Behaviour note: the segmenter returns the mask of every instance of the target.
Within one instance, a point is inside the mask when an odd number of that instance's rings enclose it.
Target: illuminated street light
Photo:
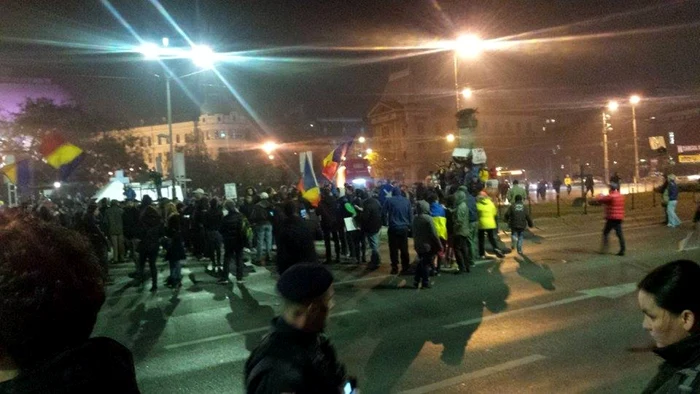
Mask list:
[[[366,152],[368,155],[373,153],[373,149],[369,148],[368,149],[367,147]]]
[[[364,143],[366,142],[366,138],[364,136],[360,136],[358,139],[358,140],[360,143]]]
[[[156,44],[152,43],[144,43],[138,47],[138,52],[142,54],[147,60],[157,60],[160,56],[162,51],[160,49]]]
[[[455,141],[455,135],[451,133],[446,136],[446,141],[451,143]]]
[[[612,100],[608,102],[607,107],[608,110],[613,112],[617,110],[619,108],[619,104],[617,101],[613,100]]]
[[[461,35],[455,40],[454,45],[454,49],[461,57],[466,58],[477,58],[483,51],[483,42],[477,35],[471,34],[464,34],[466,35]]]
[[[274,160],[275,156],[271,154],[269,156],[268,154],[268,158],[271,160]]]
[[[204,45],[196,45],[193,46],[189,55],[194,64],[199,67],[205,69],[212,69],[216,60],[216,55],[212,49],[208,46]]]
[[[465,99],[469,99],[471,98],[473,93],[472,89],[468,88],[464,88],[461,92],[462,97]]]
[[[641,100],[641,97],[637,95],[632,95],[630,98],[630,104],[634,105],[638,104]]]
[[[269,155],[278,148],[279,145],[276,143],[272,141],[267,141],[262,145],[262,149],[265,153]]]
[[[55,189],[59,189],[61,186],[61,182],[56,181],[56,182],[53,183],[53,185]]]

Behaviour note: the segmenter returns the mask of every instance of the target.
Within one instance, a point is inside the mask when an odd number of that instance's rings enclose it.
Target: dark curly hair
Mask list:
[[[88,339],[94,327],[98,313],[105,299],[103,274],[96,256],[85,239],[78,233],[49,222],[45,222],[29,216],[0,215],[0,316],[0,348],[5,349],[21,370],[28,369],[68,348],[79,344]]]

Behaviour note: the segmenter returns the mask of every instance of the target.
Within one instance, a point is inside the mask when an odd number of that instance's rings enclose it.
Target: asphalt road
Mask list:
[[[625,228],[629,254],[624,257],[597,254],[602,219],[594,217],[542,222],[525,244],[526,259],[510,254],[505,259],[481,261],[468,275],[443,274],[434,278],[432,289],[418,290],[411,288],[412,278],[388,275],[388,246],[382,243],[383,267],[369,275],[362,266],[345,265],[331,266],[336,278],[336,304],[327,329],[349,371],[359,379],[363,393],[403,392],[408,393],[537,393],[585,392],[638,393],[654,373],[659,360],[647,350],[651,343],[641,326],[642,316],[636,305],[635,284],[652,268],[676,258],[690,258],[700,262],[700,248],[679,252],[677,243],[691,231],[689,222],[677,230],[659,225],[659,210],[629,220]],[[189,261],[186,271],[189,275],[178,292],[163,287],[155,294],[130,286],[126,274],[132,269],[128,264],[113,269],[118,282],[110,288],[108,299],[99,317],[95,333],[117,339],[133,351],[140,386],[143,393],[243,393],[243,364],[280,306],[272,275],[262,267],[248,277],[245,285],[221,286],[203,271],[203,263]],[[167,264],[160,264],[161,280],[167,275]],[[613,235],[611,253],[616,251],[616,240]]]

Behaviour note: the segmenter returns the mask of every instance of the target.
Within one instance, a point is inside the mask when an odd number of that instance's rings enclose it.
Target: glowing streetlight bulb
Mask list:
[[[57,189],[61,187],[61,182],[56,181],[56,182],[53,183],[54,188]]]
[[[153,43],[144,43],[138,47],[137,50],[140,53],[148,60],[155,60],[159,58],[161,51],[157,45]]]
[[[637,95],[632,95],[630,98],[630,104],[634,105],[638,104],[641,100],[641,97]]]
[[[450,143],[455,141],[455,137],[454,134],[451,133],[446,136],[446,138],[447,142],[451,142]]]
[[[364,136],[360,136],[358,139],[358,140],[360,143],[364,143],[366,142],[366,138]]]
[[[608,102],[607,106],[608,110],[612,111],[616,111],[618,109],[619,105],[618,101],[612,100]]]
[[[482,53],[483,49],[483,42],[477,35],[471,34],[465,34],[467,35],[462,35],[457,38],[454,43],[454,48],[457,53],[462,57],[469,58],[476,58]]]
[[[204,69],[208,69],[213,68],[215,61],[216,56],[212,49],[208,46],[204,45],[197,45],[193,46],[189,55],[194,64],[199,67]]]
[[[472,89],[468,88],[464,88],[461,92],[462,97],[465,99],[469,99],[471,98],[473,93]]]
[[[369,154],[373,153],[373,149],[369,148],[367,148],[366,151],[367,154]]]
[[[271,160],[274,160],[275,156],[271,154],[267,157]]]
[[[272,141],[267,141],[262,145],[262,149],[265,153],[269,155],[270,154],[278,148],[278,144]]]

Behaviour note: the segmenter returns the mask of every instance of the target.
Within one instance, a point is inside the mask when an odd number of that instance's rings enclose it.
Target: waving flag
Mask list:
[[[301,193],[303,198],[310,202],[313,207],[317,207],[320,200],[320,190],[308,155],[304,155],[304,163],[302,176],[297,187]]]
[[[12,183],[18,186],[28,186],[31,180],[30,163],[28,158],[25,158],[14,163],[6,165],[0,169],[0,173],[4,174],[10,181]]]
[[[341,144],[337,147],[324,158],[323,163],[322,175],[328,179],[328,180],[332,180],[336,173],[338,169],[339,165],[343,160],[352,144],[354,140],[354,138]]]
[[[49,165],[60,170],[60,174],[62,181],[68,176],[82,160],[84,155],[82,149],[68,142],[57,132],[52,132],[43,138],[39,147],[39,151]]]

